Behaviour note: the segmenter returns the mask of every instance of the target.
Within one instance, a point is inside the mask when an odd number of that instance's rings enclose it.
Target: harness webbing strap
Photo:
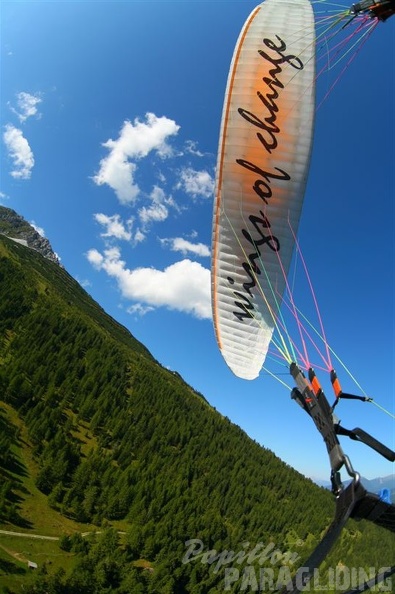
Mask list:
[[[338,397],[341,399],[348,399],[359,400],[363,402],[368,402],[372,400],[372,399],[368,397],[355,395],[343,392],[341,392]]]
[[[378,496],[365,490],[365,493],[355,505],[350,516],[357,520],[366,519],[371,521],[378,525],[387,529],[395,533],[395,506],[384,501]]]
[[[350,517],[357,520],[366,519],[395,533],[395,506],[366,491],[360,482],[359,475],[353,470],[350,462],[342,451],[337,435],[344,435],[366,444],[391,461],[395,461],[395,453],[360,428],[349,430],[342,427],[333,415],[334,405],[331,409],[313,369],[308,369],[309,382],[295,362],[290,364],[290,372],[295,381],[297,387],[292,390],[291,396],[312,418],[326,445],[331,465],[332,490],[336,496],[336,504],[335,517],[324,536],[306,562],[303,567],[298,570],[290,583],[279,594],[298,594],[305,589],[306,585],[314,575],[314,570],[319,567],[330,551]],[[353,594],[363,592],[395,573],[395,566],[384,571],[371,580],[346,593]],[[332,369],[331,378],[337,401],[343,396],[340,384],[334,371]],[[352,479],[345,488],[341,481],[340,468],[344,465]],[[344,394],[345,398],[368,400],[367,398]]]
[[[335,424],[335,430],[338,435],[348,436],[351,440],[359,441],[370,447],[389,461],[394,462],[395,460],[395,452],[390,449],[368,433],[363,430],[359,428],[355,428],[351,430],[346,429],[339,424]]]

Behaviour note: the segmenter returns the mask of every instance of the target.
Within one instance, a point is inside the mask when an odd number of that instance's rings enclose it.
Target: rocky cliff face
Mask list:
[[[37,251],[46,258],[60,265],[59,259],[54,252],[48,239],[43,237],[21,216],[12,209],[0,206],[0,233],[5,235]]]

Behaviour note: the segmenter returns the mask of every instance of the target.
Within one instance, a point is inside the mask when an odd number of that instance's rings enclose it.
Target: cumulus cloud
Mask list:
[[[24,136],[21,130],[10,124],[6,124],[3,139],[7,149],[9,156],[13,162],[14,168],[10,171],[10,175],[15,178],[24,179],[29,179],[31,175],[31,171],[34,165],[34,156],[28,142]]]
[[[181,169],[179,182],[178,182],[176,187],[183,190],[194,197],[200,196],[205,197],[209,197],[213,195],[214,187],[214,179],[209,172],[204,170],[198,171],[189,167],[182,170]]]
[[[13,112],[17,115],[21,123],[25,122],[29,117],[36,116],[40,115],[38,111],[37,107],[42,101],[40,94],[30,94],[25,92],[21,92],[17,94],[17,108],[11,108]]]
[[[145,157],[153,150],[161,158],[169,157],[174,153],[168,141],[169,138],[177,134],[180,127],[172,120],[164,116],[158,117],[152,113],[147,113],[144,123],[136,118],[133,123],[125,120],[117,140],[110,139],[102,145],[109,150],[109,155],[101,160],[98,173],[92,178],[97,185],[106,184],[114,190],[121,204],[127,204],[135,201],[140,192],[140,188],[135,181],[137,166],[136,161]]]
[[[210,293],[210,271],[197,263],[187,259],[175,263],[162,270],[158,270],[154,268],[138,268],[131,270],[126,267],[126,263],[122,260],[119,248],[115,247],[100,253],[94,249],[90,249],[87,255],[89,262],[99,270],[104,270],[110,277],[114,278],[123,297],[136,302],[133,312],[141,309],[162,307],[190,314],[200,319],[207,319],[211,317]]]
[[[150,195],[151,203],[148,207],[144,206],[139,209],[138,214],[141,221],[144,227],[151,222],[161,222],[167,219],[169,213],[167,205],[173,205],[173,201],[171,197],[167,198],[163,189],[155,185]]]
[[[124,225],[119,214],[108,216],[102,213],[97,213],[93,215],[97,222],[104,227],[105,227],[105,231],[101,234],[103,238],[104,237],[113,237],[117,239],[129,241],[132,238],[131,229],[133,222],[132,218],[128,219]]]
[[[163,204],[159,203],[154,203],[148,207],[142,207],[139,211],[139,215],[141,222],[145,225],[151,222],[160,222],[166,220],[168,216],[168,211],[167,207]]]
[[[210,256],[210,250],[208,246],[202,243],[193,243],[180,237],[176,237],[178,238],[164,239],[161,240],[162,244],[169,245],[172,251],[180,252],[185,255],[189,253],[202,257],[206,257]]]
[[[95,249],[91,249],[87,252],[86,256],[88,260],[95,268],[100,269],[101,266],[104,260],[103,256]]]

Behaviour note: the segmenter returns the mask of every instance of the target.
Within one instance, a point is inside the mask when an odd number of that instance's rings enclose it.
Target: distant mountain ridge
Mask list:
[[[376,493],[383,489],[388,489],[392,494],[394,499],[395,495],[395,474],[394,474],[383,477],[379,477],[372,479],[367,479],[361,476],[361,481],[364,486],[371,492]]]
[[[60,260],[53,250],[51,245],[48,239],[41,236],[33,226],[14,210],[0,205],[0,233],[5,235],[26,246],[37,251],[47,259],[60,265]]]
[[[374,493],[378,493],[382,489],[388,489],[393,495],[394,500],[395,498],[395,474],[394,474],[383,477],[379,477],[372,479],[367,479],[361,476],[361,481],[365,488],[369,491]],[[319,486],[330,489],[331,485],[330,481],[317,479],[318,480],[314,480]]]

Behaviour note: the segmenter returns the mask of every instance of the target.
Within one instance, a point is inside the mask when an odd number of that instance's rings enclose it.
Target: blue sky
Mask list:
[[[229,371],[216,345],[211,318],[210,293],[210,252],[214,181],[219,128],[228,69],[239,31],[256,3],[248,0],[224,1],[152,1],[138,2],[3,2],[1,6],[1,203],[17,211],[45,233],[65,267],[103,307],[142,341],[161,364],[180,373],[189,384],[204,395],[214,407],[289,464],[310,477],[328,478],[329,468],[325,448],[310,419],[290,400],[288,388],[264,373],[253,382],[238,379]],[[317,110],[313,153],[299,236],[319,304],[329,344],[375,401],[394,413],[394,114],[394,24],[391,20],[378,26],[352,61],[353,51],[340,66],[321,75],[317,84],[318,99],[324,97],[346,64],[351,62],[323,104]],[[361,427],[394,448],[394,420],[372,405],[344,402],[337,408],[345,428]],[[355,468],[368,478],[391,474],[394,466],[358,443],[342,442]],[[295,300],[302,311],[313,320],[315,314],[306,279],[299,268],[295,276]],[[359,391],[339,365],[335,365],[345,391]],[[285,368],[276,366],[280,378],[292,387]],[[320,376],[329,396],[330,387],[326,373]]]

